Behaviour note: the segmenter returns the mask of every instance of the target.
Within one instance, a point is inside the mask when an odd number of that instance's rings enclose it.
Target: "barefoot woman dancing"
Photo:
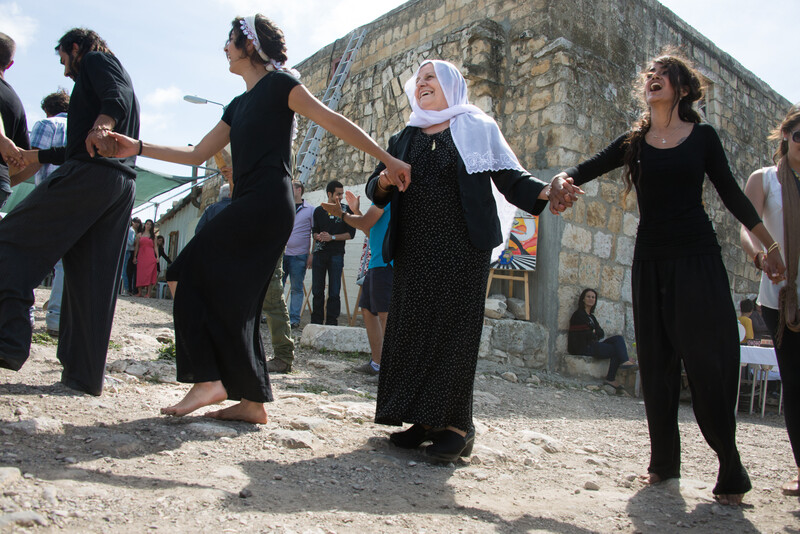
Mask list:
[[[703,95],[698,75],[680,58],[666,54],[653,60],[641,81],[644,113],[634,127],[593,158],[554,177],[551,197],[560,197],[562,181],[571,176],[577,186],[624,165],[626,193],[635,185],[641,218],[638,230],[632,270],[633,313],[643,391],[651,441],[651,460],[648,470],[650,483],[680,477],[680,452],[678,418],[681,360],[688,376],[697,423],[710,446],[717,453],[720,465],[714,493],[722,504],[738,504],[751,485],[735,444],[735,411],[739,366],[738,334],[728,278],[711,221],[702,206],[702,185],[707,174],[726,206],[761,242],[770,245],[774,242],[732,175],[717,132],[709,125],[700,123],[700,117],[691,105]],[[782,273],[784,268],[777,248],[772,248],[764,262],[769,273]]]
[[[117,135],[118,157],[139,153],[147,157],[186,164],[200,164],[231,142],[235,186],[232,202],[191,240],[166,272],[174,298],[178,381],[194,384],[180,403],[161,409],[164,414],[179,416],[226,399],[241,400],[234,406],[205,414],[210,417],[266,424],[267,414],[263,403],[273,401],[259,329],[261,305],[273,270],[292,230],[294,217],[290,158],[294,112],[309,118],[348,143],[382,161],[396,178],[405,182],[410,174],[410,166],[390,156],[359,128],[320,103],[282,65],[287,59],[283,33],[268,18],[259,15],[234,19],[225,48],[230,71],[244,78],[247,90],[226,107],[221,121],[194,147],[163,147]]]

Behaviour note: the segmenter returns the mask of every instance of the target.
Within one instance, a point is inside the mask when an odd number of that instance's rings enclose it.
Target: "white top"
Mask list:
[[[762,217],[763,223],[770,234],[780,245],[780,250],[784,263],[786,262],[782,200],[782,188],[777,176],[777,167],[774,166],[762,169],[764,198],[764,207]],[[783,281],[778,284],[773,284],[766,275],[762,272],[758,301],[760,305],[775,309],[779,309],[779,291],[787,283]],[[800,299],[800,283],[798,283],[798,299]],[[797,279],[800,280],[800,272]]]

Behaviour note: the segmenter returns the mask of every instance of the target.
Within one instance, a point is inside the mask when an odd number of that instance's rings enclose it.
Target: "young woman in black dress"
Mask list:
[[[644,113],[633,127],[594,157],[553,177],[551,196],[568,202],[562,186],[580,185],[617,168],[625,166],[626,195],[635,186],[640,214],[632,271],[633,308],[639,366],[651,441],[651,457],[648,480],[652,483],[680,476],[680,452],[678,422],[681,360],[688,376],[696,419],[707,442],[718,455],[720,466],[714,493],[722,504],[738,504],[751,488],[749,477],[741,462],[735,441],[735,411],[739,366],[739,353],[737,323],[728,278],[714,230],[702,203],[702,188],[706,173],[728,209],[765,244],[774,242],[732,175],[718,135],[712,126],[703,123],[692,105],[703,96],[699,77],[684,60],[672,54],[654,58],[641,80]],[[765,262],[767,270],[776,275],[784,270],[777,248],[772,248]]]
[[[194,147],[163,147],[117,135],[117,157],[139,154],[156,159],[186,164],[200,164],[231,142],[235,189],[231,204],[197,233],[165,273],[174,297],[178,381],[194,384],[180,403],[161,409],[163,414],[179,416],[226,399],[241,400],[237,405],[205,414],[209,417],[267,423],[266,402],[273,401],[259,329],[261,305],[274,268],[292,230],[294,215],[290,161],[294,112],[303,115],[350,144],[384,162],[392,177],[402,183],[409,179],[411,167],[389,155],[355,124],[321,104],[282,64],[287,60],[283,34],[269,19],[260,15],[234,19],[224,50],[229,61],[229,70],[243,78],[247,89],[226,107],[221,121]]]

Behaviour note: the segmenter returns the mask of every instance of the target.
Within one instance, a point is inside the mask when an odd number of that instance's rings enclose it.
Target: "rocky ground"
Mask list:
[[[648,438],[641,400],[610,395],[596,387],[559,377],[481,364],[476,382],[475,409],[478,436],[472,457],[455,465],[431,465],[419,451],[395,450],[386,439],[390,429],[371,423],[377,386],[349,369],[364,356],[298,350],[294,373],[272,377],[277,401],[269,406],[270,422],[263,426],[212,421],[199,415],[173,419],[159,415],[158,408],[180,399],[187,386],[174,384],[174,364],[158,351],[171,334],[170,302],[130,298],[119,300],[110,348],[107,386],[102,398],[76,394],[59,384],[60,368],[53,343],[43,332],[41,307],[49,292],[37,289],[37,327],[30,359],[20,373],[0,372],[0,530],[36,532],[295,532],[299,533],[402,532],[558,532],[800,532],[800,502],[781,495],[780,486],[794,471],[782,416],[740,416],[739,444],[754,485],[742,507],[721,507],[710,498],[717,464],[697,428],[689,404],[681,406],[684,479],[646,488],[636,477],[647,468]]]

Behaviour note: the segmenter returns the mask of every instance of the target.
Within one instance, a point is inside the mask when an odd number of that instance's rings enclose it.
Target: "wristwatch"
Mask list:
[[[334,235],[332,235],[331,238],[332,240],[336,240],[336,236]]]

